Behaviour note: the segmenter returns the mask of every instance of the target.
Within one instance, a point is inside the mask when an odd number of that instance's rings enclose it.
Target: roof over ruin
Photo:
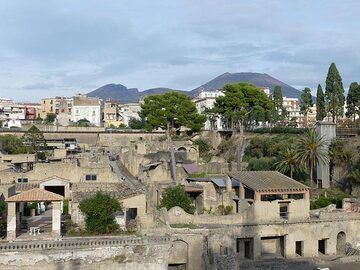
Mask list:
[[[10,197],[5,201],[10,202],[34,202],[53,201],[61,201],[65,198],[64,197],[55,193],[38,188],[34,188],[23,192],[19,194]]]
[[[260,192],[297,192],[297,191],[301,192],[309,190],[309,187],[299,182],[276,171],[241,171],[229,174],[230,177],[237,180],[249,188],[255,191]]]
[[[113,183],[74,183],[72,187],[72,202],[80,202],[83,200],[93,197],[96,193],[100,191],[113,197],[117,199],[124,199],[145,193],[142,189],[132,189],[129,185],[124,182],[115,182]]]

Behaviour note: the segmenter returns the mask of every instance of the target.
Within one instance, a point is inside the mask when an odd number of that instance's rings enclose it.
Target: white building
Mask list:
[[[2,127],[8,128],[15,127],[21,127],[21,120],[27,119],[26,118],[26,107],[23,105],[15,103],[13,100],[4,98],[0,98],[0,121],[2,121]]]
[[[214,106],[217,97],[222,96],[224,96],[224,92],[222,90],[208,91],[202,90],[197,97],[193,99],[194,104],[195,103],[198,113],[203,113],[207,109],[212,109]],[[214,115],[213,119],[209,119],[209,116],[208,118],[204,125],[204,129],[207,130],[214,129],[218,130],[222,130],[222,123],[221,118],[220,116],[216,116]]]
[[[289,114],[289,119],[295,118],[298,123],[300,120],[300,103],[298,98],[293,98],[283,97],[283,106],[285,109]]]
[[[88,97],[84,95],[78,95],[74,97],[73,98],[73,104],[71,114],[71,120],[72,122],[76,122],[82,119],[86,119],[87,120],[92,124],[96,126],[100,126],[101,122],[101,101],[99,98],[95,97]]]

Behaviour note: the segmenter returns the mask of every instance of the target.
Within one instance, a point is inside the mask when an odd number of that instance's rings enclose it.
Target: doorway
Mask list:
[[[326,251],[327,239],[321,239],[319,240],[318,241],[318,250],[319,254],[326,255]]]
[[[338,255],[342,255],[345,254],[346,242],[346,236],[345,232],[342,231],[338,233],[337,238],[337,247],[336,245],[337,253]]]

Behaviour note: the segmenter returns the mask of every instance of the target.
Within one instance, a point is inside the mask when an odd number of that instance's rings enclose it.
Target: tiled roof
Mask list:
[[[21,192],[29,190],[36,188],[39,188],[39,183],[17,183],[16,182],[15,187],[16,192],[21,191]]]
[[[199,167],[196,163],[192,163],[194,164],[183,164],[183,167],[188,174],[200,173],[199,172],[201,171]]]
[[[255,191],[262,192],[283,192],[304,191],[309,190],[309,187],[280,173],[276,171],[239,171],[241,172],[231,173],[230,176],[251,189]]]
[[[55,193],[38,188],[34,188],[23,192],[19,194],[10,197],[5,201],[12,202],[32,202],[51,201],[61,201],[65,198],[64,197]]]
[[[80,202],[85,199],[92,197],[99,191],[100,191],[113,197],[118,199],[122,199],[145,193],[142,189],[133,189],[129,187],[129,185],[124,182],[118,182],[114,183],[74,183],[72,187],[72,202]]]

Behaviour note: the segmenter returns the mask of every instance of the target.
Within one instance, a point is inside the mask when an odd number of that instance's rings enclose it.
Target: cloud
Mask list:
[[[0,12],[2,20],[0,27],[0,95],[22,100],[27,97],[30,101],[40,100],[43,96],[60,95],[71,95],[77,92],[87,92],[107,83],[121,83],[129,87],[144,89],[161,86],[180,89],[192,89],[222,73],[248,71],[267,73],[291,85],[315,88],[318,83],[324,83],[328,67],[331,62],[336,62],[346,86],[356,79],[360,71],[360,37],[357,33],[360,23],[356,20],[360,1],[269,1],[203,0],[145,1],[88,0],[70,1],[43,0],[26,1],[14,0],[3,3]]]

